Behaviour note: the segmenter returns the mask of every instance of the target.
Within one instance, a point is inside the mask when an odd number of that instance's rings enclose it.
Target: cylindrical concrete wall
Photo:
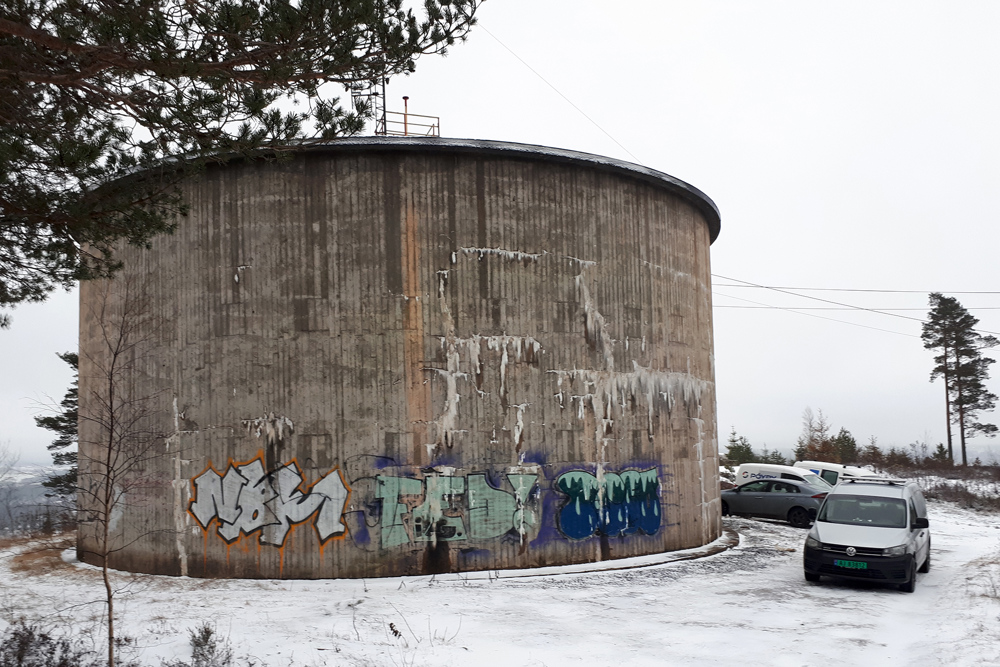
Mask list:
[[[125,270],[115,281],[84,283],[81,295],[81,552],[88,561],[101,551],[100,528],[108,523],[113,566],[126,570],[208,577],[360,577],[553,565],[625,557],[704,545],[720,535],[709,247],[719,229],[718,211],[703,193],[669,176],[626,163],[540,147],[477,141],[356,139],[302,152],[287,162],[231,162],[181,186],[190,209],[173,234],[156,239],[149,250],[124,249]],[[131,457],[130,465],[109,467],[107,444]],[[113,488],[116,501],[102,508],[100,490]]]

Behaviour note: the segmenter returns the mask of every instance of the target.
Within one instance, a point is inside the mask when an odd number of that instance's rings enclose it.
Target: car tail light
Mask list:
[[[821,499],[826,497],[827,493],[825,492],[823,493],[822,493],[811,496],[812,498]]]

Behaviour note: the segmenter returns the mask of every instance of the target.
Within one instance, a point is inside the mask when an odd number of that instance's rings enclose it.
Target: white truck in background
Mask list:
[[[816,461],[810,461],[806,460],[793,463],[793,467],[803,470],[807,470],[819,476],[832,486],[834,486],[844,479],[853,478],[878,476],[877,474],[866,468],[861,467]]]
[[[739,486],[754,481],[766,479],[790,479],[809,483],[822,488],[834,486],[816,473],[799,467],[772,464],[752,463],[744,463],[738,467],[735,477],[735,484]]]

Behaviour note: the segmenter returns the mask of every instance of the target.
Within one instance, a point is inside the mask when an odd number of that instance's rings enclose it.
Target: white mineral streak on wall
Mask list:
[[[526,359],[529,363],[534,360],[542,348],[540,343],[531,336],[490,336],[481,338],[486,341],[488,349],[495,351],[501,351],[500,376],[500,394],[505,397],[507,392],[506,381],[506,369],[509,362],[509,352],[513,351],[516,363]]]
[[[524,404],[513,405],[517,410],[515,427],[513,433],[513,441],[516,448],[520,448],[521,438],[524,428],[524,422],[523,418],[524,414],[524,410],[528,407],[529,403],[522,403]]]
[[[462,252],[469,256],[477,254],[480,261],[486,256],[495,256],[512,261],[531,262],[536,261],[544,255],[549,254],[545,251],[538,253],[529,253],[525,252],[508,250],[500,248],[461,247]]]
[[[124,509],[128,502],[125,491],[121,489],[118,485],[112,485],[112,498],[116,499],[111,506],[110,513],[108,516],[108,525],[107,529],[109,533],[113,533],[117,531],[118,525],[124,514]]]
[[[570,261],[578,263],[581,268],[591,268],[597,266],[597,261],[585,260],[567,255],[563,255],[562,258]]]
[[[438,297],[442,300],[444,297],[444,292],[447,285],[449,270],[440,270],[436,272],[438,279]]]
[[[674,278],[686,280],[691,279],[692,275],[689,273],[677,270],[669,267],[665,267],[649,262],[645,260],[641,260],[644,265],[655,271],[658,275],[662,276],[665,272],[670,274]]]
[[[585,313],[585,334],[588,340],[593,342],[603,355],[607,371],[614,371],[614,361],[613,340],[607,330],[607,324],[605,319],[599,311],[593,301],[583,273],[575,277],[579,294],[579,298]]]
[[[234,281],[239,284],[240,281],[240,274],[244,271],[248,269],[253,268],[252,265],[246,264],[248,265],[241,265],[236,267],[237,271],[234,275]]]
[[[453,442],[460,398],[457,388],[457,381],[458,377],[467,378],[467,374],[460,372],[460,361],[459,348],[454,338],[448,340],[442,339],[442,345],[447,344],[447,350],[446,354],[447,364],[447,369],[433,369],[443,376],[446,384],[446,399],[443,413],[435,422],[437,426],[439,443],[449,447],[453,446]],[[428,455],[432,456],[434,443],[428,445]]]
[[[712,461],[713,465],[709,466],[709,462],[704,459],[704,421],[695,417],[693,420],[697,426],[697,440],[695,444],[695,449],[700,468],[700,489],[701,493],[700,502],[701,516],[702,526],[706,526],[711,525],[710,512],[710,502],[705,484],[705,481],[708,477],[714,479],[713,466],[717,472],[717,461]]]
[[[574,381],[579,380],[591,391],[583,394],[570,395],[570,402],[577,401],[577,417],[582,420],[587,405],[594,415],[601,437],[613,425],[615,406],[620,417],[624,415],[627,408],[627,399],[645,398],[648,414],[648,430],[652,433],[652,423],[655,410],[665,408],[668,413],[673,411],[678,399],[682,400],[690,417],[700,417],[702,393],[709,390],[710,383],[686,373],[669,372],[640,367],[633,360],[633,370],[628,372],[581,370],[564,371],[560,370],[547,371],[559,375],[559,386],[562,391],[564,384],[561,379],[569,380],[571,388]]]
[[[293,422],[288,418],[284,416],[276,416],[274,412],[271,412],[263,417],[254,419],[241,420],[242,425],[246,430],[248,434],[253,434],[259,438],[263,436],[267,444],[272,444],[280,442],[284,440],[286,427],[289,433],[293,432],[294,428]]]
[[[187,463],[181,459],[180,444],[180,414],[178,406],[178,399],[175,395],[173,399],[174,425],[174,432],[165,441],[166,451],[170,451],[172,445],[176,447],[173,459],[174,469],[174,476],[171,482],[173,494],[173,507],[175,535],[175,542],[177,550],[181,576],[188,576],[188,566],[186,550],[183,540],[183,534],[187,525],[187,514],[184,510],[188,505],[190,491],[188,481],[182,477],[182,463]]]
[[[474,335],[468,338],[460,338],[451,335],[441,338],[441,345],[445,350],[447,369],[426,369],[436,371],[444,378],[446,385],[446,397],[443,411],[436,421],[439,443],[452,447],[454,433],[458,432],[456,425],[460,397],[457,380],[469,380],[471,376],[476,379],[476,389],[481,397],[485,397],[485,393],[479,390],[483,370],[481,352],[484,343],[489,351],[500,352],[499,380],[500,384],[500,395],[505,397],[507,392],[507,367],[511,362],[511,355],[515,363],[524,361],[533,362],[542,349],[541,344],[531,336],[484,336]],[[468,372],[461,372],[461,359],[464,351],[467,360]],[[523,407],[519,407],[518,417],[523,431]]]
[[[507,478],[515,492],[516,510],[514,517],[514,524],[519,534],[521,545],[525,542],[529,528],[537,521],[526,507],[526,501],[538,478],[542,474],[539,466],[526,466],[522,465],[508,468]]]

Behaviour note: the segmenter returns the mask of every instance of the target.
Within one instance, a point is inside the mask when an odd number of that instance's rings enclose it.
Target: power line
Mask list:
[[[854,310],[854,308],[842,307],[791,307],[787,309],[799,310],[847,311]],[[716,308],[754,309],[786,309],[780,307],[764,305],[758,306],[726,305],[716,305]],[[926,312],[928,308],[879,308],[878,311],[915,311]],[[970,311],[977,310],[1000,310],[1000,307],[971,307],[965,309]],[[727,295],[721,295],[730,298],[737,298]]]
[[[903,319],[920,322],[925,321],[920,318],[916,318],[859,306],[834,301],[812,296],[799,294],[789,291],[784,288],[768,287],[733,278],[726,277],[719,275],[720,278],[744,284],[798,297],[822,302],[844,307],[851,309],[883,314]]]
[[[746,302],[779,310],[784,310],[793,313],[816,318],[860,327],[893,334],[916,338],[921,338],[915,335],[901,332],[874,327],[857,323],[804,312],[800,312],[800,310],[792,308],[784,308],[776,306],[771,306],[750,300],[730,295],[720,294],[718,295]]]
[[[926,321],[920,318],[916,318],[891,312],[858,306],[793,292],[785,288],[769,287],[743,280],[724,276],[717,274],[712,274],[712,276],[746,285],[769,290],[802,298],[813,300],[838,306],[846,307],[847,309],[873,313],[918,322],[922,324]],[[975,329],[977,332],[998,335],[1000,334],[992,331]],[[769,305],[767,304],[757,304],[760,305]]]
[[[476,25],[490,36],[541,80],[560,96],[592,124],[610,139],[631,157],[637,164],[644,164],[641,160],[632,153],[622,144],[588,115],[579,107],[517,54],[509,47],[485,27],[481,21],[477,21]]]
[[[766,289],[776,289],[806,291],[856,292],[867,293],[881,293],[892,294],[896,293],[905,294],[929,294],[932,292],[937,292],[943,294],[966,294],[989,295],[999,295],[1000,291],[959,291],[937,290],[892,290],[878,289],[844,288],[802,287],[776,286],[765,286],[752,284],[748,283],[744,284],[723,284],[715,283],[714,286],[721,287],[755,288]],[[732,280],[713,273],[712,275],[728,280]]]

